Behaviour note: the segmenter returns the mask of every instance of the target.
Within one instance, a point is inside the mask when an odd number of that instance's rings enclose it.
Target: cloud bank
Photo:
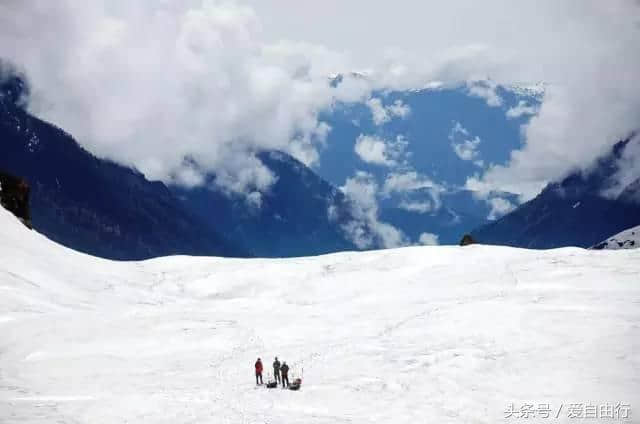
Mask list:
[[[365,101],[378,125],[411,112],[403,103],[387,105],[372,97],[373,90],[410,89],[453,83],[465,83],[469,94],[483,99],[490,107],[505,108],[498,85],[546,81],[546,93],[537,114],[522,129],[523,147],[512,152],[508,164],[491,166],[466,184],[486,191],[499,190],[520,193],[524,201],[536,194],[545,183],[590,164],[592,160],[640,126],[640,2],[628,0],[584,0],[512,2],[502,0],[437,2],[410,0],[400,3],[328,0],[320,3],[285,0],[236,2],[208,0],[96,0],[91,2],[34,0],[0,2],[0,51],[3,57],[23,69],[31,84],[31,111],[69,131],[91,152],[139,168],[149,178],[190,185],[200,184],[202,171],[215,171],[219,187],[256,198],[277,179],[253,154],[262,148],[288,151],[307,164],[314,164],[330,130],[317,115],[339,101]],[[510,118],[532,112],[525,103],[505,112]],[[629,170],[619,176],[638,175],[640,163],[629,160]],[[344,80],[335,88],[327,76],[341,72]],[[473,156],[473,140],[459,152],[464,156]],[[381,153],[382,163],[402,160]],[[511,207],[496,200],[496,212]],[[350,72],[355,69],[367,69],[358,75]],[[354,181],[360,184],[368,180],[361,176]],[[402,238],[390,233],[385,240]],[[373,216],[367,208],[362,217]]]
[[[260,20],[252,8],[233,2],[196,1],[139,1],[109,0],[87,2],[26,0],[0,3],[0,41],[2,56],[24,70],[31,86],[30,108],[35,114],[60,126],[74,135],[82,145],[95,154],[138,168],[149,178],[192,185],[199,183],[198,170],[215,171],[220,185],[229,190],[248,193],[265,189],[275,179],[252,153],[262,149],[280,149],[290,152],[309,165],[317,160],[316,148],[324,142],[330,129],[318,119],[318,112],[330,107],[335,99],[347,100],[359,98],[367,90],[346,80],[339,91],[331,88],[327,76],[330,72],[349,63],[343,56],[318,46],[295,42],[266,43],[262,41]],[[195,160],[198,169],[189,166]]]
[[[523,147],[513,152],[506,166],[495,166],[480,176],[482,182],[494,188],[519,193],[525,200],[535,195],[546,182],[560,178],[575,169],[588,167],[594,159],[640,126],[640,86],[636,82],[640,67],[640,2],[632,0],[550,0],[510,2],[502,0],[435,2],[430,1],[374,2],[359,0],[344,2],[329,0],[315,5],[288,0],[276,0],[268,3],[250,0],[256,9],[269,18],[270,33],[277,37],[303,32],[308,39],[319,40],[329,48],[353,51],[358,60],[369,64],[361,67],[373,70],[368,74],[386,87],[411,89],[428,86],[430,82],[467,82],[468,91],[496,107],[504,101],[497,90],[499,84],[525,84],[545,82],[546,92],[538,113],[523,130]],[[634,164],[637,173],[640,165]]]

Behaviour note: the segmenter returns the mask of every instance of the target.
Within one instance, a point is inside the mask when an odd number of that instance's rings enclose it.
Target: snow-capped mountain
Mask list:
[[[338,104],[320,117],[331,129],[317,161],[312,167],[319,175],[339,188],[365,172],[369,182],[376,186],[380,219],[402,231],[412,243],[419,243],[420,235],[427,233],[435,235],[441,244],[456,244],[463,234],[500,216],[509,209],[498,210],[464,187],[467,179],[481,173],[493,164],[502,165],[508,163],[510,152],[521,147],[521,126],[536,114],[544,93],[544,85],[517,85],[505,87],[489,81],[476,81],[461,85],[434,85],[425,89],[416,90],[375,92],[363,102]],[[515,196],[508,193],[499,193],[504,203],[511,208],[518,204]],[[332,80],[338,87],[342,80],[339,75]]]
[[[51,238],[74,249],[111,259],[141,259],[172,254],[237,256],[300,256],[356,249],[343,230],[343,226],[352,219],[348,202],[342,193],[301,163],[283,152],[262,152],[259,159],[278,176],[277,182],[264,194],[259,208],[252,207],[245,198],[235,197],[213,188],[213,184],[193,189],[166,186],[160,182],[149,182],[140,172],[95,157],[80,147],[70,134],[27,113],[22,102],[25,85],[20,78],[11,78],[0,85],[0,136],[3,141],[0,169],[26,179],[32,187],[31,202],[34,228]]]
[[[635,249],[640,247],[640,225],[623,231],[615,235],[592,247],[592,248],[597,250],[606,249],[614,250],[623,249]]]
[[[58,422],[178,424],[182,423],[412,423],[430,421],[443,424],[508,422],[529,404],[553,409],[554,422],[572,423],[568,403],[615,405],[628,413],[637,404],[640,383],[637,377],[637,342],[640,338],[640,315],[638,310],[640,250],[605,252],[574,249],[535,251],[490,246],[422,247],[288,259],[243,259],[171,257],[139,262],[112,262],[69,250],[28,229],[0,207],[0,365],[0,422],[8,424]],[[290,377],[303,377],[302,390],[295,392],[254,386],[253,363],[261,356],[269,371],[274,355],[291,365]]]
[[[613,176],[619,171],[620,159],[631,143],[638,143],[637,139],[627,139],[616,144],[608,155],[599,159],[588,171],[573,173],[562,180],[548,185],[538,196],[496,221],[472,231],[473,238],[480,243],[496,244],[530,248],[552,248],[568,246],[590,247],[610,236],[623,230],[640,224],[640,175],[617,195],[608,194]]]
[[[521,146],[520,126],[536,113],[544,92],[544,85],[503,87],[487,81],[476,81],[463,86],[441,86],[423,90],[376,92],[365,102],[338,104],[320,117],[329,129],[327,139],[311,169],[285,152],[261,152],[257,156],[277,177],[275,185],[263,194],[260,208],[251,207],[244,198],[224,193],[212,183],[196,189],[163,186],[160,182],[151,183],[135,171],[94,157],[80,148],[70,135],[25,113],[22,103],[23,82],[16,78],[2,84],[1,119],[6,154],[0,160],[0,169],[34,181],[34,225],[41,232],[76,249],[111,258],[138,259],[172,253],[272,256],[297,256],[406,244],[456,244],[464,234],[477,227],[474,234],[479,241],[528,247],[552,247],[570,245],[588,247],[635,223],[640,179],[623,191],[615,201],[601,197],[601,184],[610,174],[595,173],[585,181],[577,174],[558,184],[549,186],[539,197],[496,223],[490,223],[517,205],[517,197],[509,193],[498,193],[501,203],[499,208],[464,187],[466,180],[493,164],[506,164],[511,151]],[[337,188],[372,191],[375,205],[359,206],[351,193]],[[390,243],[376,238],[376,225],[397,230],[403,235]],[[535,224],[556,206],[564,212],[549,223]],[[581,222],[598,222],[585,229]],[[93,191],[100,186],[101,196]],[[357,237],[369,240],[360,244]],[[341,84],[338,75],[332,81]]]

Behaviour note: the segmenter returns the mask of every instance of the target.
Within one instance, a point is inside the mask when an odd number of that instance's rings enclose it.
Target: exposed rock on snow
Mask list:
[[[11,212],[23,222],[27,227],[31,228],[31,222],[29,206],[29,198],[30,188],[28,184],[25,180],[13,176],[0,171],[0,205]]]
[[[469,234],[465,234],[459,243],[460,246],[465,246],[473,244],[477,243],[476,242],[473,237]]]
[[[640,247],[640,225],[621,232],[592,247],[597,250],[604,249],[632,249]]]

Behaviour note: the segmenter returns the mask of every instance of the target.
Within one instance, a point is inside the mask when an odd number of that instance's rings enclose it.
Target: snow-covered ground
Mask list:
[[[635,249],[640,247],[640,226],[636,226],[623,231],[594,246],[594,249]]]
[[[0,423],[428,423],[581,422],[568,417],[572,403],[617,404],[631,410],[630,423],[640,410],[640,250],[592,251],[577,249],[530,251],[499,247],[425,247],[280,260],[172,257],[142,262],[120,263],[98,259],[68,250],[23,227],[0,207]],[[291,364],[295,375],[304,372],[304,387],[298,392],[255,387],[252,364],[259,355],[269,365],[275,355]],[[505,417],[505,409],[546,403],[559,418],[518,419]]]

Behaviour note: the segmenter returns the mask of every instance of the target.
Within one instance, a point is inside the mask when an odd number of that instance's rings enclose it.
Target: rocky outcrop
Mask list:
[[[605,249],[609,250],[628,249],[640,248],[640,225],[621,232],[592,247],[595,250],[601,250]]]
[[[23,222],[27,227],[32,228],[29,206],[29,200],[30,188],[28,184],[25,180],[0,171],[0,205],[11,212]]]
[[[465,246],[473,244],[477,243],[476,242],[470,234],[465,234],[459,243],[460,246]]]

